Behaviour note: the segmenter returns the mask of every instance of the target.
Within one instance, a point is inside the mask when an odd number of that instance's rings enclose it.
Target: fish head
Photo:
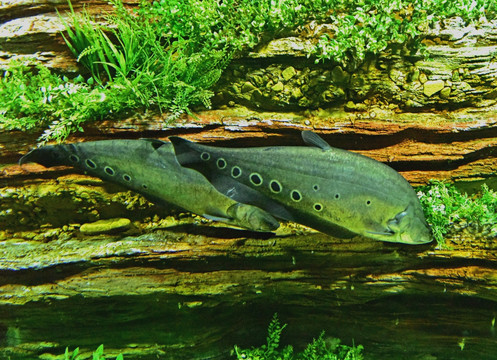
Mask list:
[[[227,213],[233,220],[233,222],[242,227],[255,231],[267,232],[276,230],[280,225],[278,221],[271,215],[265,211],[255,206],[240,203],[236,203],[228,208]]]
[[[382,231],[366,231],[365,235],[372,238],[383,241],[401,243],[415,245],[428,243],[432,241],[432,235],[431,230],[425,219],[422,208],[419,203],[414,204],[410,203],[404,210],[393,213],[385,217],[381,224]]]

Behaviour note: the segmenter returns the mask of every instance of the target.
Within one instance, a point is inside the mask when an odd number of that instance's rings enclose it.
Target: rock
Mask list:
[[[422,73],[420,74],[419,75],[419,81],[423,84],[428,80],[426,74]]]
[[[427,96],[429,97],[442,90],[443,89],[445,84],[443,80],[431,80],[425,82],[423,88],[423,93]]]
[[[444,87],[440,92],[440,97],[444,99],[450,98],[449,97],[451,92],[451,88],[449,87]]]
[[[331,72],[331,75],[333,82],[339,84],[345,82],[348,78],[348,73],[343,70],[341,66],[335,66]]]
[[[291,79],[291,78],[297,74],[296,70],[291,66],[288,67],[282,71],[282,74],[281,74],[284,80],[287,81]]]
[[[246,93],[256,89],[256,88],[253,84],[248,81],[244,83],[241,88],[241,93]]]
[[[88,223],[84,224],[80,227],[80,232],[86,235],[92,235],[113,233],[125,231],[129,229],[131,225],[131,221],[126,218],[117,218],[115,219],[100,220],[92,223]]]
[[[307,39],[303,39],[298,37],[287,37],[285,38],[273,39],[266,45],[260,49],[256,52],[251,52],[248,56],[252,58],[264,58],[285,55],[283,56],[288,56],[288,54],[292,54],[292,56],[301,57],[306,57],[310,50],[314,47],[312,41]]]
[[[283,83],[279,81],[280,82],[278,82],[270,88],[275,92],[279,92],[283,91],[284,87]]]
[[[294,87],[296,88],[292,88],[291,93],[292,97],[296,99],[298,99],[302,97],[303,96],[302,92],[299,87]]]
[[[389,78],[397,85],[401,86],[402,85],[406,82],[406,75],[400,70],[396,69],[392,69],[389,74]]]

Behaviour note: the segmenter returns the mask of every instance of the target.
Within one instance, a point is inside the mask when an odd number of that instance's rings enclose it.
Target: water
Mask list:
[[[6,359],[28,359],[44,353],[62,354],[65,346],[94,350],[102,342],[110,352],[115,350],[122,351],[127,359],[231,359],[230,352],[234,344],[244,347],[259,346],[265,343],[266,328],[274,312],[278,313],[281,322],[288,324],[283,333],[282,344],[292,343],[299,351],[324,329],[327,336],[338,337],[344,344],[364,344],[365,359],[493,359],[497,353],[497,339],[491,321],[497,310],[496,303],[459,296],[395,296],[364,304],[352,306],[336,306],[326,298],[303,298],[287,299],[303,305],[291,304],[276,293],[269,297],[263,296],[252,302],[226,306],[206,298],[171,296],[126,296],[95,299],[75,298],[44,303],[32,303],[21,307],[3,306],[0,313],[4,329],[9,328],[9,337],[4,334],[0,356]],[[202,301],[202,305],[189,307],[195,301]],[[37,343],[41,348],[45,342],[45,350],[35,349]]]

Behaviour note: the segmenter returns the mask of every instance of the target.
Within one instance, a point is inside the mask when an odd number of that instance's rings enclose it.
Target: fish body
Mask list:
[[[350,237],[358,234],[377,240],[410,244],[423,244],[431,241],[431,232],[425,220],[423,211],[414,189],[399,173],[382,163],[367,157],[341,149],[333,148],[313,132],[303,132],[304,141],[313,146],[283,146],[244,148],[221,148],[198,144],[176,137],[170,137],[179,163],[202,172],[219,191],[237,201],[260,207],[279,218],[297,222],[338,237]]]
[[[256,231],[272,231],[279,227],[278,221],[265,211],[253,206],[237,202],[220,193],[199,172],[181,166],[177,163],[171,143],[158,140],[144,140],[108,140],[49,146],[42,147],[31,151],[20,159],[21,164],[28,162],[36,162],[47,167],[62,165],[73,166],[101,179],[119,184],[143,195],[151,201],[160,205],[173,205],[188,211],[211,219],[225,222]]]

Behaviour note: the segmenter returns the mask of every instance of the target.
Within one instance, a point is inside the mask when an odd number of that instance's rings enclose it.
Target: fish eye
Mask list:
[[[232,167],[231,172],[231,176],[234,178],[238,178],[242,173],[242,169],[237,166],[233,166],[235,167]]]
[[[222,169],[226,168],[227,164],[225,160],[223,158],[219,158],[216,163],[218,168],[221,169]]]
[[[250,181],[253,185],[258,186],[262,184],[263,180],[259,173],[253,173],[251,174],[250,175]]]
[[[200,156],[200,157],[203,161],[207,161],[210,160],[210,154],[206,152],[202,152]]]
[[[291,195],[292,200],[296,202],[298,202],[302,200],[302,198],[301,193],[297,190],[292,190]]]
[[[86,164],[89,168],[96,169],[97,167],[96,163],[90,159],[87,159],[86,162]]]

